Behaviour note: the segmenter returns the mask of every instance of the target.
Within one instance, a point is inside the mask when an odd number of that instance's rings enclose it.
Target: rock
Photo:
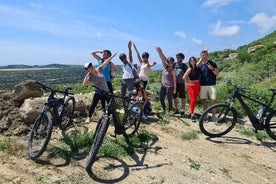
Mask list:
[[[31,80],[26,80],[28,81],[25,81],[16,85],[13,94],[11,94],[11,98],[14,103],[15,106],[18,107],[19,107],[24,103],[25,99],[32,97],[41,97],[43,94],[43,92],[39,85],[37,85],[35,81]]]
[[[12,123],[11,119],[9,117],[5,117],[1,119],[0,122],[0,132],[2,132],[8,130]]]
[[[19,113],[22,118],[23,118],[25,122],[33,122],[37,117],[40,114],[42,106],[46,102],[47,98],[48,97],[40,97],[36,98],[32,98],[26,99],[22,105],[19,109]]]

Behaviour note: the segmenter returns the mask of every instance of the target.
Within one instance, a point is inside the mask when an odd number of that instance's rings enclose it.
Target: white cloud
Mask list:
[[[251,24],[255,24],[259,27],[259,31],[260,33],[264,33],[274,28],[276,28],[276,15],[269,17],[267,14],[263,13],[259,13],[257,14],[253,17],[251,19],[249,22]]]
[[[206,0],[208,1],[204,2],[202,6],[205,7],[218,7],[227,5],[231,3],[232,2],[237,1],[235,0]]]
[[[194,38],[192,40],[195,44],[200,45],[202,44],[202,40]]]
[[[236,25],[232,26],[226,27],[221,26],[221,22],[219,21],[218,21],[214,28],[213,27],[213,31],[212,34],[216,36],[231,36],[235,35],[239,32],[240,28],[240,27]]]
[[[175,35],[180,37],[181,38],[185,39],[186,37],[186,33],[182,32],[176,32],[178,31],[174,32]]]

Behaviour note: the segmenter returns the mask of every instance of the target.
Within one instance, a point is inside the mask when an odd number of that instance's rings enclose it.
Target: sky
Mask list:
[[[120,53],[128,53],[127,45],[129,41],[133,41],[141,53],[145,51],[149,52],[151,61],[161,62],[156,51],[155,47],[160,46],[167,57],[175,57],[176,53],[181,52],[185,54],[185,62],[192,56],[198,57],[201,50],[208,48],[210,52],[228,49],[236,49],[240,46],[245,45],[266,35],[276,30],[276,0],[270,0],[146,0],[31,0],[0,0],[0,65],[21,64],[31,65],[64,64],[82,65],[87,62],[97,63],[90,51],[108,49],[113,53],[118,52],[117,56],[112,60],[115,64],[122,64],[118,58]],[[138,63],[137,58],[133,48],[134,63]]]

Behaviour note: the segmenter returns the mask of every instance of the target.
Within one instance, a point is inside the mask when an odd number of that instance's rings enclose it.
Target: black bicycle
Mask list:
[[[234,87],[234,92],[229,98],[226,103],[221,103],[215,104],[206,109],[201,116],[199,120],[199,126],[201,131],[206,135],[210,137],[219,137],[224,135],[231,131],[234,127],[237,121],[237,112],[233,106],[236,99],[240,102],[241,106],[244,110],[256,132],[259,130],[263,130],[265,129],[268,134],[272,139],[276,140],[276,109],[273,110],[272,103],[276,94],[276,89],[268,89],[273,93],[268,103],[262,102],[247,95],[245,93],[249,91],[242,87],[235,85],[229,80],[226,83]],[[260,105],[261,107],[260,111],[258,112],[257,116],[253,113],[252,109],[244,102],[244,99],[254,102]]]
[[[101,93],[107,97],[109,101],[107,109],[107,113],[103,113],[99,119],[92,140],[92,144],[86,164],[85,168],[86,168],[87,172],[90,172],[91,167],[96,160],[96,156],[102,143],[103,143],[104,137],[110,124],[113,123],[115,128],[115,137],[122,134],[127,139],[133,136],[138,130],[141,120],[143,111],[142,108],[142,103],[139,101],[135,101],[131,100],[130,96],[135,94],[129,92],[129,96],[123,97],[117,96],[111,93],[108,93],[94,86],[96,88],[101,91]],[[124,114],[120,113],[119,105],[116,103],[116,99],[127,102],[123,104]]]
[[[68,92],[73,88],[66,86],[64,87],[64,91],[55,90],[43,84],[36,82],[42,89],[46,90],[50,90],[50,94],[47,100],[43,106],[40,114],[35,121],[32,127],[28,141],[28,154],[30,158],[34,160],[40,156],[45,150],[48,144],[51,137],[53,126],[58,126],[60,130],[65,130],[69,125],[73,125],[75,127],[72,120],[73,118],[75,107],[75,98],[69,95],[75,95]],[[57,97],[57,93],[63,94],[63,97]]]

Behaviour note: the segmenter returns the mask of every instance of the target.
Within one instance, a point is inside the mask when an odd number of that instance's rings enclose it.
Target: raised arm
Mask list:
[[[141,65],[143,62],[143,61],[137,48],[135,44],[133,42],[133,45],[137,55],[137,57]]]
[[[163,53],[162,49],[160,47],[156,47],[156,49],[160,58],[162,62],[162,64],[164,67],[165,69],[167,66],[166,61],[166,57]]]
[[[157,62],[153,61],[155,62],[149,62],[149,66],[151,67],[157,64]]]
[[[112,68],[113,72],[111,80],[113,80],[116,76],[118,72],[118,70],[116,66],[113,62],[110,62],[111,70]]]
[[[101,50],[94,50],[96,51],[92,51],[91,54],[97,61],[104,59],[97,54],[98,53],[104,54],[103,53],[103,51]]]
[[[133,61],[132,52],[131,45],[132,47],[132,43],[130,40],[128,43],[129,57],[129,61],[132,65]]]
[[[106,66],[112,59],[113,58],[117,55],[117,52],[115,53],[104,61],[102,65],[99,67],[102,69],[104,69]]]

